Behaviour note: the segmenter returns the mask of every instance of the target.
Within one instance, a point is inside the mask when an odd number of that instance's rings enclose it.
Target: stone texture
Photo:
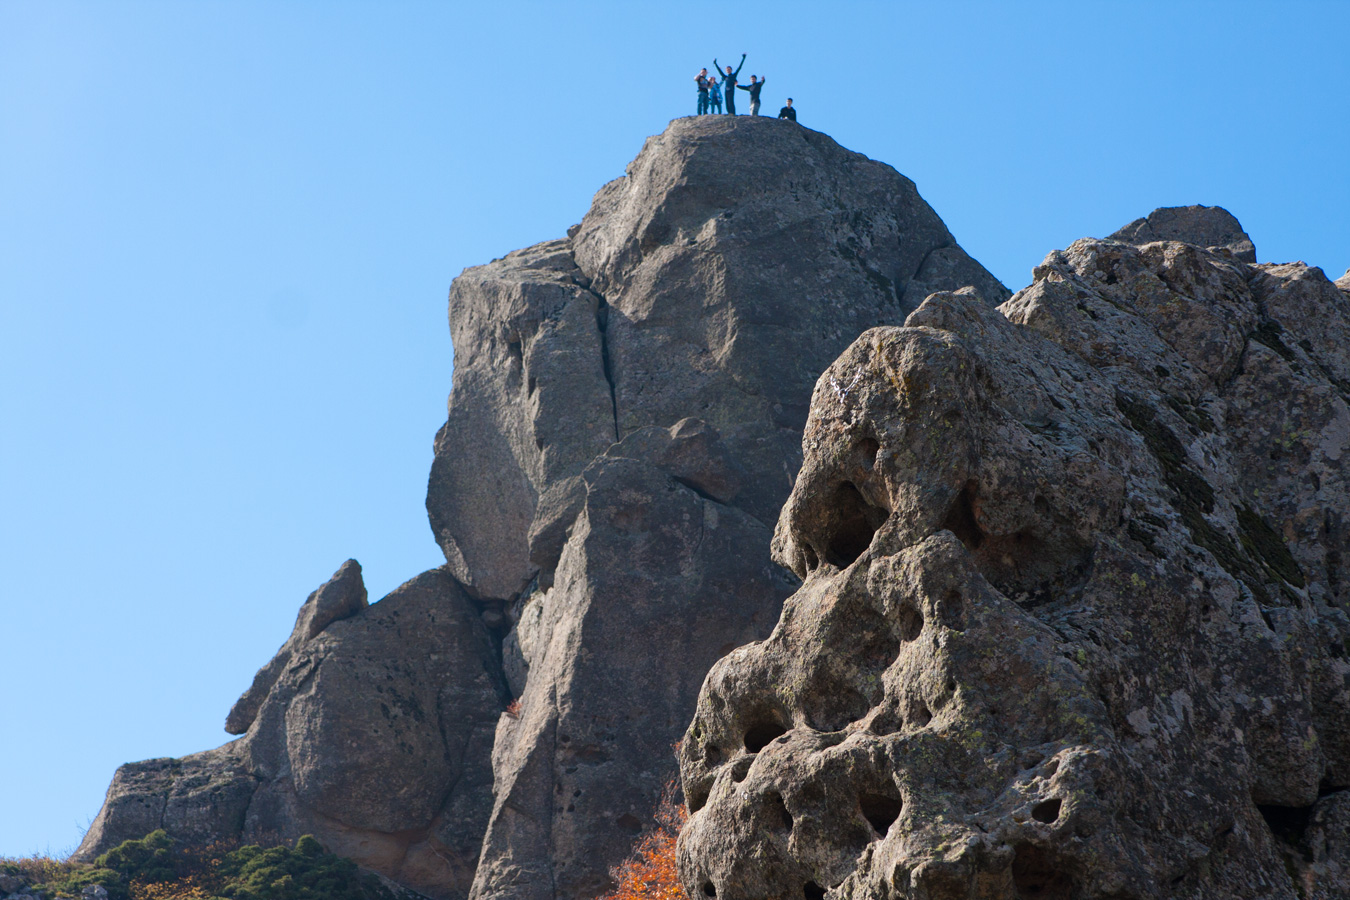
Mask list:
[[[803,443],[805,462],[775,531],[774,555],[804,579],[768,640],[738,648],[710,671],[679,754],[691,816],[679,846],[681,877],[690,896],[895,898],[1338,898],[1350,895],[1345,819],[1350,789],[1350,585],[1345,574],[1350,398],[1345,377],[1350,298],[1305,265],[1255,266],[1181,242],[1082,241],[1045,259],[1032,285],[995,310],[968,292],[934,294],[899,327],[863,334],[818,380]]]
[[[433,529],[455,576],[481,596],[509,603],[550,563],[532,558],[529,539],[541,495],[579,472],[611,443],[647,426],[669,427],[684,417],[699,417],[722,436],[737,464],[756,474],[736,504],[766,522],[776,515],[800,459],[799,438],[813,379],[862,329],[884,322],[898,323],[930,290],[974,284],[996,302],[1009,296],[1005,288],[965,253],[908,180],[887,166],[841,148],[824,135],[762,117],[677,119],[664,134],[650,139],[625,176],[603,187],[571,238],[544,243],[462,273],[450,290],[450,323],[457,355],[447,423],[438,436],[426,503]]]
[[[1139,245],[1160,241],[1173,241],[1194,244],[1231,257],[1241,262],[1253,264],[1257,262],[1254,244],[1233,215],[1223,208],[1195,205],[1184,207],[1158,208],[1144,218],[1137,219],[1110,235],[1109,239]]]
[[[604,187],[566,240],[548,242],[463,273],[449,292],[456,367],[447,425],[439,434],[426,505],[450,569],[509,624],[503,643],[503,670],[521,701],[520,716],[503,718],[494,754],[496,801],[474,889],[474,897],[590,897],[600,892],[650,816],[670,769],[668,750],[683,729],[707,666],[734,646],[765,635],[791,585],[768,561],[770,529],[800,463],[800,437],[812,385],[822,368],[865,327],[902,321],[930,289],[976,284],[995,302],[1009,294],[963,251],[907,178],[816,133],[765,118],[678,120],[645,146],[624,177]]]
[[[225,727],[226,733],[238,735],[245,733],[256,717],[259,709],[297,648],[317,635],[332,622],[354,615],[369,604],[359,564],[356,560],[348,560],[339,569],[332,579],[310,595],[299,611],[291,636],[269,663],[257,672],[251,686],[238,700],[227,716]]]
[[[186,757],[128,764],[118,769],[103,807],[75,857],[86,862],[120,842],[162,827],[178,840],[294,838],[312,832],[328,849],[433,897],[463,897],[467,893],[492,802],[489,758],[495,726],[506,694],[495,647],[476,606],[444,569],[423,573],[369,607],[357,562],[349,561],[301,607],[294,633],[235,708],[250,708],[246,735],[220,748]]]

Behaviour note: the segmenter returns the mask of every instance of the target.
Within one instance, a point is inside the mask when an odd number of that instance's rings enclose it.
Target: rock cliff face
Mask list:
[[[497,795],[472,893],[481,898],[595,897],[649,818],[670,770],[664,762],[686,724],[707,667],[730,649],[767,634],[795,581],[768,559],[772,525],[800,463],[800,443],[811,387],[822,368],[865,327],[902,320],[933,288],[975,284],[996,300],[1007,296],[1001,285],[965,254],[906,178],[807,129],[770,119],[711,117],[681,120],[647,143],[624,177],[604,187],[571,235],[465,272],[451,290],[451,323],[458,355],[448,421],[438,438],[427,509],[451,570],[505,623],[504,660],[521,712],[501,721],[493,757]]]
[[[79,854],[87,859],[119,840],[162,827],[185,838],[313,833],[332,849],[435,897],[592,898],[649,820],[707,668],[735,647],[768,635],[797,579],[770,561],[772,525],[797,473],[811,387],[822,369],[866,328],[902,322],[930,292],[972,285],[993,303],[1009,292],[963,251],[907,178],[796,124],[764,118],[705,117],[678,120],[646,145],[625,176],[601,189],[585,219],[567,235],[464,272],[450,289],[450,323],[457,356],[447,422],[437,436],[426,508],[447,563],[369,606],[353,561],[303,607],[293,634],[228,715],[227,729],[244,737],[206,754],[123,766]]]
[[[775,531],[774,557],[804,579],[769,639],[734,650],[710,671],[679,755],[691,817],[679,845],[681,877],[691,898],[1343,898],[1350,893],[1350,599],[1346,567],[1350,437],[1350,295],[1306,265],[1258,265],[1241,227],[1166,232],[1194,243],[1150,242],[1149,228],[1179,219],[1162,210],[1105,241],[1084,240],[1045,259],[1031,285],[995,310],[971,292],[935,293],[899,326],[867,331],[818,379],[803,442],[805,461]]]
[[[231,711],[228,726],[247,734],[223,747],[179,759],[163,759],[123,765],[116,774],[103,807],[75,857],[87,862],[111,846],[161,827],[180,840],[293,838],[312,832],[330,849],[433,896],[463,894],[471,880],[491,801],[490,745],[506,691],[489,633],[463,590],[442,569],[421,574],[373,605],[368,605],[358,563],[350,560],[302,606],[292,636]]]

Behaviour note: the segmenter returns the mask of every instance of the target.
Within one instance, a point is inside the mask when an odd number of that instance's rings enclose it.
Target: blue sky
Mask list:
[[[1084,235],[1101,236],[1160,205],[1222,204],[1242,220],[1263,261],[1303,259],[1337,278],[1350,264],[1350,3],[1135,2],[662,4],[632,3],[0,2],[0,708],[0,856],[73,849],[119,762],[198,751],[222,743],[227,709],[288,634],[298,605],[349,556],[362,561],[373,600],[440,560],[422,508],[433,435],[443,420],[452,367],[444,295],[460,269],[564,232],[650,136],[693,108],[696,69],[750,53],[744,73],[767,75],[766,109],[793,95],[803,123],[910,176],[967,250],[1016,290],[1046,253]]]

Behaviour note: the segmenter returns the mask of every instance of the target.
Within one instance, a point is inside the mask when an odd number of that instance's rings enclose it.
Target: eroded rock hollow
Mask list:
[[[691,817],[678,845],[681,876],[690,897],[749,898],[1342,898],[1350,895],[1350,699],[1345,454],[1350,453],[1350,296],[1313,267],[1257,264],[1250,242],[1225,212],[1163,210],[1106,240],[1083,240],[1046,258],[1032,284],[995,309],[970,290],[930,295],[902,326],[868,330],[817,381],[803,443],[805,461],[774,532],[774,557],[803,579],[770,638],[735,650],[711,669],[679,754]]]

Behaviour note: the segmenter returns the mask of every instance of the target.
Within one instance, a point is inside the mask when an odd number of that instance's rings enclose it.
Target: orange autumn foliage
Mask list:
[[[657,827],[641,839],[628,859],[609,873],[616,883],[615,888],[599,900],[687,900],[680,884],[676,863],[676,842],[688,816],[684,803],[675,800],[677,785],[672,781],[666,786],[655,816]]]

